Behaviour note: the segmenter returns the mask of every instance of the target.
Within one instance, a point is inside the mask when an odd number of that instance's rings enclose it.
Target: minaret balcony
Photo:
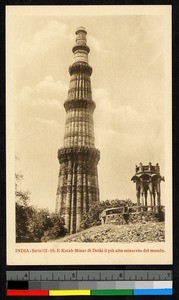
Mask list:
[[[95,102],[93,100],[79,99],[73,99],[71,100],[66,100],[64,104],[64,107],[67,112],[70,109],[80,108],[84,108],[91,109],[93,112],[96,106]]]
[[[87,73],[90,77],[92,73],[92,68],[88,63],[80,61],[74,63],[69,67],[69,71],[70,75],[74,75],[72,74],[80,72],[83,73]]]

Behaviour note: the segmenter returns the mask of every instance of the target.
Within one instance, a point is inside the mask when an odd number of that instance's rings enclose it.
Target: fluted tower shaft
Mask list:
[[[64,104],[66,115],[64,142],[64,147],[58,150],[58,157],[60,165],[56,204],[56,212],[60,214],[65,219],[65,223],[69,233],[75,233],[80,229],[80,225],[83,214],[89,211],[92,204],[99,201],[99,194],[97,166],[100,156],[99,150],[95,149],[93,113],[95,108],[95,103],[92,99],[91,84],[90,77],[92,73],[92,69],[88,62],[88,54],[90,50],[86,43],[86,35],[87,33],[84,27],[79,27],[76,32],[76,42],[72,50],[74,54],[74,62],[69,68],[70,77],[70,82],[68,94],[68,98]]]

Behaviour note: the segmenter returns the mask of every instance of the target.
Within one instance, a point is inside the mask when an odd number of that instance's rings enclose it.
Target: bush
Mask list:
[[[100,217],[99,219],[100,214],[102,211],[103,210],[100,203],[96,203],[92,205],[88,212],[84,213],[82,217],[82,220],[80,225],[80,229],[83,230],[93,226],[96,226],[101,224]]]
[[[45,241],[56,239],[60,237],[64,237],[67,233],[67,228],[65,227],[65,223],[63,218],[58,215],[59,214],[52,213],[51,216],[51,225],[44,233],[43,237],[41,239],[42,242],[47,242]]]
[[[34,210],[32,206],[29,206],[25,204],[23,205],[17,202],[16,205],[16,242],[29,242],[33,241],[33,237],[32,232],[28,229],[30,229],[30,221],[33,217],[34,213]]]
[[[41,242],[43,237],[45,237],[45,240],[61,237],[67,234],[67,230],[65,227],[64,220],[58,215],[54,213],[50,213],[47,209],[40,209],[33,206],[23,205],[16,203],[16,242]]]
[[[41,242],[44,236],[45,240],[62,237],[67,234],[67,230],[65,227],[64,220],[58,215],[54,213],[49,212],[48,209],[41,209],[31,205],[29,205],[30,201],[30,191],[23,191],[20,186],[20,183],[23,178],[22,174],[15,174],[15,190],[16,204],[15,202],[16,208],[16,243],[25,242]]]

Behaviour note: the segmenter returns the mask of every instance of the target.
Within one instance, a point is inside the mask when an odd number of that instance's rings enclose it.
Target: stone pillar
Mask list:
[[[91,171],[88,165],[87,168],[87,192],[88,190],[87,196],[88,194],[87,203],[87,207],[86,205],[87,211],[88,211],[90,207],[90,205],[92,202],[91,183]]]
[[[157,205],[160,206],[161,206],[161,202],[160,198],[161,194],[160,185],[160,179],[158,179],[157,186]]]
[[[153,198],[154,206],[156,206],[156,195],[155,186],[153,189]]]
[[[86,174],[84,174],[83,177],[83,213],[86,213],[87,211],[87,186],[86,183],[87,185],[86,180]]]
[[[150,177],[149,185],[149,189],[150,201],[151,211],[153,211],[153,203],[152,190],[153,189],[152,184],[151,178]]]
[[[59,173],[58,187],[57,192],[56,207],[55,212],[58,213],[61,207],[62,201],[62,190],[61,192],[62,185],[61,180],[62,182],[62,173],[61,175],[62,171],[62,167],[61,166]]]
[[[95,165],[94,178],[95,176],[95,184],[96,196],[96,200],[94,201],[99,202],[99,195],[98,180],[98,175],[97,166],[97,162]]]
[[[144,206],[144,193],[142,189],[141,191],[141,198],[142,206]]]
[[[66,198],[66,202],[65,207],[66,205],[65,218],[65,223],[68,230],[69,232],[70,226],[70,219],[71,203],[71,189],[72,173],[72,163],[70,159],[68,162],[68,167],[67,188]]]
[[[83,186],[82,179],[82,161],[80,160],[78,161],[77,174],[77,199],[76,204],[77,202],[76,207],[76,231],[78,231],[80,227],[82,212],[82,184]]]
[[[152,192],[150,191],[149,190],[150,198],[151,211],[153,211],[153,203]]]
[[[65,212],[63,208],[64,207],[65,197],[64,189],[65,183],[65,162],[62,162],[61,165],[59,177],[58,187],[57,191],[56,208],[56,213],[60,212],[61,215],[64,216]]]
[[[148,193],[146,189],[144,192],[145,200],[145,205],[147,208],[147,197]]]
[[[152,191],[153,190],[152,181],[150,177],[149,186],[150,200],[150,205],[153,206],[154,204],[153,205]]]
[[[69,232],[72,233],[76,232],[75,231],[75,225],[76,219],[75,221],[76,209],[76,165],[74,161],[73,166],[72,185],[71,202],[71,208],[69,213],[71,216]]]
[[[150,161],[149,163],[149,170],[151,173],[152,169],[152,165]]]
[[[140,181],[141,179],[140,184],[140,189],[141,201],[141,205],[144,206],[144,189],[143,180],[141,177]],[[142,165],[141,163],[140,168]]]
[[[141,162],[140,161],[139,167],[141,172],[143,172],[143,166]]]
[[[140,191],[139,186],[136,191],[137,201],[137,206],[138,206],[142,205],[140,203]]]

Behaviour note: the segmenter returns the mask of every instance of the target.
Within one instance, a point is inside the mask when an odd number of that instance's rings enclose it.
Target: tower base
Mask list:
[[[67,228],[69,233],[74,233],[80,230],[80,226],[83,214],[88,212],[93,203],[99,202],[99,192],[98,181],[97,166],[100,156],[99,150],[94,148],[82,147],[71,147],[67,148],[63,148],[59,149],[58,153],[58,157],[60,164],[60,168],[58,186],[57,193],[56,208],[56,212],[60,214],[64,218],[65,222]]]

